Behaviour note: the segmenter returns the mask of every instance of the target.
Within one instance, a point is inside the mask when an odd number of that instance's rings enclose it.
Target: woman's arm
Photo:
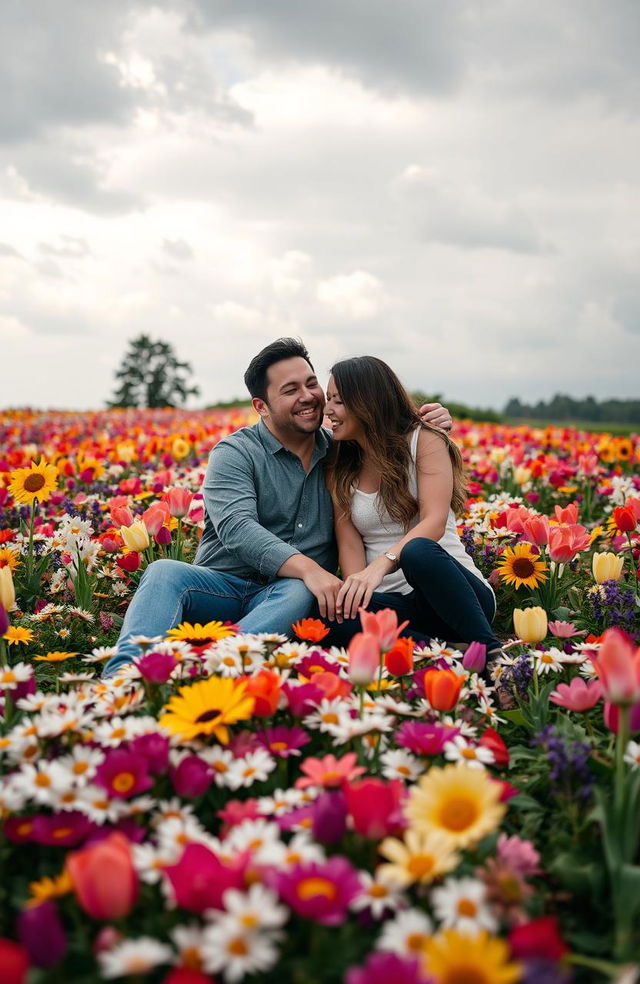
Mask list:
[[[335,533],[338,547],[339,563],[343,584],[336,598],[336,617],[339,623],[345,618],[351,618],[356,616],[359,605],[363,603],[361,591],[357,590],[359,573],[366,568],[366,557],[364,545],[361,537],[350,518],[346,516],[334,499],[333,501]]]

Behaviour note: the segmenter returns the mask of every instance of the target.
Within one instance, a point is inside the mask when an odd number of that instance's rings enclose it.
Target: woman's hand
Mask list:
[[[420,407],[419,412],[421,417],[424,422],[449,433],[451,432],[453,425],[452,418],[447,408],[438,403],[427,403]]]
[[[392,565],[386,557],[382,556],[377,558],[362,570],[345,578],[342,586],[336,598],[336,615],[338,622],[351,618],[355,618],[360,607],[367,608],[373,593],[380,584],[384,576],[390,572]]]

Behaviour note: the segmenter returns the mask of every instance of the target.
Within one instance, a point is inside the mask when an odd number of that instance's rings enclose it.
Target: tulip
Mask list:
[[[402,809],[404,794],[404,785],[401,780],[393,780],[386,782],[377,778],[365,778],[354,782],[344,783],[343,791],[353,826],[357,833],[366,838],[377,841],[386,836],[399,834],[406,825]]]
[[[620,720],[620,706],[605,701],[603,712],[604,723],[607,728],[614,733],[618,735]],[[640,702],[629,706],[628,718],[626,727],[631,734],[640,731]]]
[[[170,677],[178,662],[175,656],[171,653],[157,652],[153,651],[144,653],[135,663],[143,678],[151,683],[158,684],[166,683]]]
[[[9,566],[4,566],[0,568],[0,603],[7,612],[11,610],[15,603],[15,591],[12,574],[11,570]]]
[[[623,533],[630,533],[634,531],[638,523],[638,518],[633,507],[628,503],[624,506],[617,507],[613,511],[613,519],[618,530]]]
[[[281,690],[281,676],[276,672],[265,668],[247,680],[247,694],[253,697],[255,702],[253,714],[266,717],[274,714],[277,709]]]
[[[130,527],[122,526],[119,531],[127,548],[134,551],[142,551],[148,548],[150,541],[149,534],[143,520],[136,520]]]
[[[414,644],[413,639],[404,637],[397,639],[393,647],[385,653],[384,660],[385,666],[389,673],[395,676],[404,676],[410,673],[413,667],[414,661]]]
[[[557,962],[570,950],[562,938],[556,916],[543,916],[521,924],[512,929],[509,934],[509,946],[514,957],[524,960],[534,958]]]
[[[551,526],[549,530],[548,550],[550,559],[558,563],[567,563],[573,559],[577,553],[588,548],[590,544],[590,537],[585,527],[577,524],[562,526]]]
[[[172,517],[180,519],[187,515],[190,506],[193,499],[193,493],[182,487],[177,486],[168,490],[162,497],[162,501],[165,502]]]
[[[424,675],[424,686],[425,694],[432,708],[436,710],[445,711],[452,710],[458,702],[461,690],[466,678],[463,674],[458,675],[452,669],[430,669]]]
[[[348,675],[352,684],[359,686],[365,686],[372,682],[375,677],[380,665],[380,646],[378,636],[366,632],[355,634],[349,643],[348,650],[349,656]]]
[[[228,889],[245,889],[245,870],[248,857],[247,853],[238,854],[227,864],[220,860],[208,847],[200,843],[189,843],[185,847],[179,860],[176,864],[165,866],[164,871],[171,884],[176,904],[183,909],[200,914],[209,908],[223,909],[222,897]]]
[[[0,966],[2,973],[1,981],[5,984],[25,984],[29,967],[29,958],[25,949],[13,941],[1,936],[0,941]]]
[[[113,523],[119,526],[123,526],[130,527],[134,521],[134,516],[131,510],[128,506],[115,505],[110,508],[110,513]]]
[[[178,796],[188,798],[196,798],[202,796],[210,787],[214,778],[214,772],[210,765],[197,755],[186,755],[175,768],[170,769],[170,777],[175,791]]]
[[[312,812],[312,831],[314,839],[323,843],[335,843],[341,839],[345,832],[346,828],[347,810],[344,797],[341,792],[333,790],[326,790],[314,802]]]
[[[361,607],[359,611],[363,632],[375,636],[378,640],[380,649],[385,652],[393,646],[401,631],[409,624],[407,619],[398,626],[396,610],[386,608],[376,612],[368,612]]]
[[[548,544],[549,534],[549,522],[546,516],[531,515],[523,524],[523,533],[527,540],[538,546],[542,546]]]
[[[579,510],[578,502],[574,501],[570,505],[563,507],[557,505],[554,507],[555,517],[556,521],[560,524],[576,524],[578,520]]]
[[[559,683],[556,688],[549,696],[550,702],[576,712],[581,712],[591,709],[602,697],[602,686],[599,680],[592,680],[587,682],[580,677],[574,677],[569,684]]]
[[[168,509],[164,503],[155,503],[146,510],[142,515],[142,520],[149,536],[154,536],[158,533],[162,526],[167,524],[170,520],[170,514]]]
[[[132,861],[132,855],[129,840],[120,833],[112,833],[105,839],[79,851],[71,852],[67,857],[67,867],[80,906],[91,918],[106,920],[120,919],[129,913],[136,899],[138,890],[138,877]]]
[[[593,554],[592,568],[594,579],[598,584],[611,580],[617,581],[621,578],[624,561],[624,557],[611,552]]]
[[[165,526],[161,526],[157,533],[155,534],[154,538],[156,543],[160,546],[166,546],[170,544],[172,539],[172,535],[170,530]]]
[[[485,669],[486,663],[486,645],[485,645],[474,640],[468,647],[463,657],[463,664],[464,668],[471,672],[481,673]]]
[[[0,639],[6,633],[10,625],[9,621],[4,605],[0,602]]]
[[[116,564],[123,570],[130,573],[137,571],[141,565],[141,557],[139,552],[133,550],[128,553],[120,557],[116,558]]]
[[[593,658],[594,668],[601,681],[604,697],[607,702],[618,705],[628,705],[640,703],[640,648],[636,650],[625,634],[618,629],[613,628],[604,632],[604,639],[597,656]]]
[[[50,901],[45,901],[38,905],[24,909],[19,916],[18,925],[18,934],[20,941],[27,951],[33,965],[43,968],[51,968],[61,960],[67,951],[67,938],[56,905]]]
[[[519,639],[523,642],[531,644],[539,642],[546,638],[548,627],[547,615],[544,609],[540,607],[532,607],[527,609],[514,609],[513,614],[514,629]]]

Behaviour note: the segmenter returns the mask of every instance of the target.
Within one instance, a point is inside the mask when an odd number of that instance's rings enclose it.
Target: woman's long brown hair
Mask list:
[[[369,459],[380,474],[380,497],[390,516],[407,530],[420,505],[409,489],[410,446],[407,437],[418,425],[436,434],[446,443],[452,465],[453,477],[452,509],[456,515],[462,514],[466,502],[467,486],[460,451],[447,434],[422,422],[417,410],[398,378],[386,363],[374,356],[362,356],[344,360],[335,364],[331,371],[341,401],[363,426],[367,438]],[[351,514],[351,495],[363,463],[363,450],[356,441],[333,441],[327,461],[326,472],[328,486],[340,508],[348,518]]]

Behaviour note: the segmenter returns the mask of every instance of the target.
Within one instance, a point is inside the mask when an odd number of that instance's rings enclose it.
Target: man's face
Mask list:
[[[312,368],[302,356],[282,360],[270,366],[267,372],[266,400],[254,400],[253,405],[276,436],[297,436],[315,433],[322,424],[325,399],[323,391]]]

